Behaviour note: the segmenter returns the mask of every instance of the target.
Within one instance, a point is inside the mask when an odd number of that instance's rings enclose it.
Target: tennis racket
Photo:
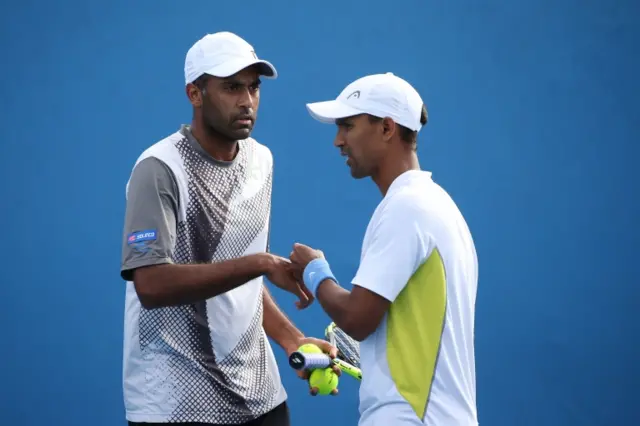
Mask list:
[[[339,367],[342,372],[347,374],[360,381],[362,380],[362,373],[360,369],[360,365],[359,346],[358,342],[351,338],[333,322],[325,329],[325,339],[338,349],[338,355],[334,360],[327,354],[304,353],[297,351],[292,353],[289,358],[289,363],[292,368],[299,370],[326,368],[335,365]]]

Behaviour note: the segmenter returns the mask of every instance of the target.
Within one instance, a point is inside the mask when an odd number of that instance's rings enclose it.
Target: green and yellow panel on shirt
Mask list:
[[[407,400],[419,418],[423,418],[426,411],[437,362],[445,319],[447,292],[445,268],[438,249],[434,249],[429,257],[413,274],[404,288],[390,307],[387,324],[387,359],[392,379],[401,396]]]

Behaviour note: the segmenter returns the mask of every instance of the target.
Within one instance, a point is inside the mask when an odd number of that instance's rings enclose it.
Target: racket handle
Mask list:
[[[309,353],[304,353],[296,351],[291,354],[289,358],[289,363],[291,367],[297,370],[304,370],[311,369],[326,368],[332,365],[332,361],[331,357],[325,354]]]

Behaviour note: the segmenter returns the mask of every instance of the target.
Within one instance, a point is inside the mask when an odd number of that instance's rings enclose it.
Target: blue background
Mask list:
[[[0,412],[6,425],[124,425],[121,385],[121,359],[124,286],[118,274],[126,179],[137,156],[146,147],[190,120],[190,109],[183,88],[183,60],[188,47],[205,33],[229,29],[244,37],[279,68],[280,79],[264,83],[256,137],[272,149],[277,163],[273,213],[273,250],[286,255],[296,240],[324,249],[341,281],[348,282],[357,266],[362,235],[380,195],[371,181],[353,181],[332,143],[335,128],[316,123],[305,113],[304,102],[333,98],[349,81],[369,73],[392,71],[415,84],[430,108],[430,123],[420,137],[420,161],[453,196],[470,223],[479,251],[480,279],[477,306],[477,382],[479,419],[483,425],[640,425],[637,396],[640,323],[635,313],[639,306],[637,267],[639,193],[637,173],[638,113],[638,2],[597,2],[589,0],[489,1],[484,2],[395,0],[300,2],[160,2],[147,0],[103,2],[68,0],[57,2],[2,2],[0,47],[2,52],[0,185],[4,231],[0,274],[1,322]],[[290,400],[294,425],[327,425],[327,413],[344,409],[336,424],[354,425],[357,418],[357,387],[345,376],[339,398],[312,398],[279,357]],[[278,302],[307,334],[321,334],[327,319],[318,305],[297,313],[290,295],[274,290]]]

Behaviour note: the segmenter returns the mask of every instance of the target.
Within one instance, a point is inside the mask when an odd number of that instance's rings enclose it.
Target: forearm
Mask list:
[[[321,305],[323,309],[335,324],[347,333],[351,335],[353,331],[353,318],[352,314],[356,311],[356,307],[352,306],[350,302],[351,293],[342,287],[334,281],[330,279],[325,279],[319,286],[316,294],[316,298]]]
[[[279,308],[273,299],[267,287],[265,285],[263,296],[263,326],[265,333],[288,353],[297,349],[297,342],[304,337],[303,333],[299,330],[293,324]]]
[[[208,299],[231,290],[257,277],[266,274],[270,267],[269,256],[262,253],[217,263],[188,265],[170,264],[156,265],[137,269],[134,273],[134,283],[141,302],[147,309],[189,304]]]

